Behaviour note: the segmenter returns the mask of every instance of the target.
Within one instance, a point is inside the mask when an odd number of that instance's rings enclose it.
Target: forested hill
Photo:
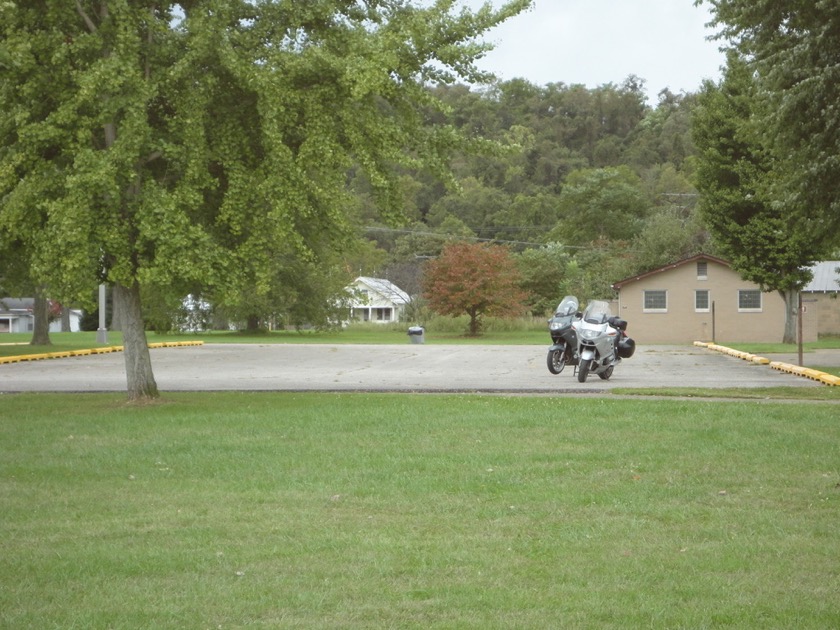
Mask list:
[[[448,238],[473,238],[509,244],[524,259],[539,259],[563,275],[549,300],[567,284],[570,291],[592,295],[608,293],[611,282],[709,248],[707,233],[695,218],[696,193],[691,183],[693,146],[689,124],[696,96],[663,91],[655,108],[647,105],[642,81],[632,76],[620,85],[608,84],[594,89],[560,83],[538,86],[521,79],[502,82],[481,90],[460,85],[435,88],[438,97],[448,106],[450,122],[471,136],[496,140],[508,149],[476,155],[461,155],[454,165],[457,187],[448,189],[439,180],[417,173],[404,174],[408,226],[396,227],[377,223],[372,206],[363,204],[359,223],[375,246],[354,262],[362,272],[388,276],[411,291],[417,288],[418,261],[437,255]],[[355,182],[362,199],[366,195],[363,181]]]

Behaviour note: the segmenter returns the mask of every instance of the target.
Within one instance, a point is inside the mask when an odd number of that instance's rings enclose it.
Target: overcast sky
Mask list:
[[[483,59],[480,68],[493,71],[500,79],[524,78],[538,85],[552,83],[583,84],[591,88],[608,83],[621,84],[631,73],[644,79],[649,99],[654,104],[660,91],[666,87],[675,93],[697,91],[704,78],[720,80],[720,66],[724,64],[724,55],[718,51],[720,43],[706,39],[715,32],[705,26],[710,19],[707,6],[695,7],[692,0],[536,0],[534,9],[511,19],[487,34],[486,39],[497,47]],[[483,0],[461,0],[474,9],[483,4]],[[503,5],[503,0],[489,0],[496,7]]]

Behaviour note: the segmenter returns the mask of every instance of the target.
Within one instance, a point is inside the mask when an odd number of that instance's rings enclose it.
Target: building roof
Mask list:
[[[644,273],[621,280],[612,284],[612,289],[620,289],[626,284],[640,280],[657,274],[677,268],[683,265],[705,260],[715,262],[730,268],[730,263],[723,259],[713,256],[705,254],[699,254],[652,270]]]
[[[395,304],[408,304],[411,300],[410,296],[396,285],[386,279],[367,277],[358,277],[355,282],[364,284],[377,293],[388,299]]]
[[[806,292],[836,292],[840,291],[840,261],[825,261],[817,263],[811,267],[813,278],[803,290]]]
[[[27,312],[31,313],[34,307],[34,298],[16,298],[4,297],[0,299],[0,312]]]

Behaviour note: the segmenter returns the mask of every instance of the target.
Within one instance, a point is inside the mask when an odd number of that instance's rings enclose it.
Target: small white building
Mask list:
[[[34,329],[34,298],[0,298],[0,333],[31,333]],[[71,309],[69,315],[71,332],[79,332],[83,311],[75,309]],[[54,319],[49,326],[49,332],[61,332],[61,319]]]
[[[369,321],[377,323],[387,323],[399,321],[407,305],[411,299],[407,293],[388,280],[369,277],[359,277],[346,289],[351,296],[350,303],[351,308],[350,315],[351,321]]]

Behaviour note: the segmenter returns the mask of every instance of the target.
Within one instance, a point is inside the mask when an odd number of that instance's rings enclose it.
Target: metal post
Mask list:
[[[99,326],[97,330],[97,343],[102,344],[108,344],[108,338],[106,324],[106,284],[99,284]]]
[[[715,303],[716,302],[712,301],[711,306],[712,331],[712,342],[716,344],[716,331],[715,308]]]
[[[798,357],[798,366],[803,366],[803,327],[802,322],[803,316],[802,294],[800,290],[798,293],[797,322],[797,335]]]

